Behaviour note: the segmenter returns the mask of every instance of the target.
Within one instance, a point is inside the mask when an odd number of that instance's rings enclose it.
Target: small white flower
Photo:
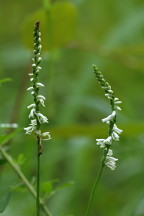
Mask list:
[[[35,110],[36,111],[34,107],[30,112],[29,117],[30,119],[32,117],[33,119],[35,114],[36,114]]]
[[[119,135],[115,132],[113,130],[112,134],[112,138],[116,141],[119,141]]]
[[[36,113],[37,116],[39,121],[41,124],[44,123],[48,123],[48,121],[47,117],[40,113]]]
[[[117,124],[114,124],[113,129],[113,131],[117,133],[117,134],[121,134],[123,130],[119,129],[116,125]]]
[[[109,93],[113,93],[113,91],[112,90],[108,90]]]
[[[36,93],[33,91],[32,90],[31,95],[34,95]]]
[[[33,73],[29,73],[29,76],[33,76]]]
[[[34,79],[35,78],[31,78],[30,81],[32,82]]]
[[[42,49],[42,45],[38,45],[40,46],[37,48],[41,50]]]
[[[110,135],[108,138],[104,140],[104,144],[111,145],[112,141],[112,137]]]
[[[121,104],[123,102],[121,101],[116,101],[113,103],[117,104]]]
[[[109,149],[108,153],[106,157],[106,160],[105,165],[111,169],[112,170],[114,170],[116,167],[116,161],[119,159],[112,157],[113,152],[112,154],[112,150]]]
[[[41,104],[41,105],[45,107],[44,100],[42,98],[40,99],[39,100]]]
[[[119,110],[120,110],[122,109],[118,106],[114,106],[114,109]]]
[[[25,133],[30,135],[35,129],[36,131],[36,123],[37,125],[35,118],[33,121],[32,119],[29,127],[23,129],[27,132]]]
[[[33,129],[33,128],[34,127],[30,126],[23,129],[27,132],[25,133],[30,135],[32,133]]]
[[[43,133],[42,134],[42,139],[45,140],[50,140],[51,139],[50,132],[45,132]]]
[[[35,62],[33,65],[32,63],[32,67],[35,68],[36,66]]]
[[[105,147],[104,141],[106,140],[104,139],[96,139],[96,141],[97,143],[95,144],[100,145],[100,149],[101,148]]]
[[[31,87],[27,88],[28,92],[30,90],[33,90],[33,87]]]
[[[34,104],[30,104],[32,105],[27,106],[28,109],[36,107],[36,105]]]
[[[111,121],[116,115],[116,111],[113,111],[112,114],[111,114],[107,117],[103,119],[102,118],[102,122],[104,122],[108,123],[108,121]]]
[[[35,119],[31,120],[31,121],[30,125],[35,126],[37,125],[37,123],[36,119]]]
[[[45,86],[41,83],[39,82],[35,84],[37,85],[35,86],[39,87],[43,87]]]
[[[40,99],[46,100],[46,98],[44,96],[40,95],[38,95],[37,98]]]
[[[40,57],[38,57],[38,62],[39,64],[42,60],[42,58]]]
[[[37,66],[37,70],[41,70],[42,68],[43,67]]]

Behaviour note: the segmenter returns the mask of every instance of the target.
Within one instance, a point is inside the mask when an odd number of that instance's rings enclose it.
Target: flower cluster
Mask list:
[[[116,168],[116,161],[119,160],[113,157],[112,156],[113,152],[112,151],[110,148],[113,140],[118,141],[119,141],[119,136],[122,132],[122,130],[117,127],[116,124],[116,119],[117,111],[122,109],[119,106],[122,102],[117,98],[114,96],[114,92],[112,91],[111,87],[108,82],[106,82],[103,76],[99,70],[94,64],[93,67],[93,68],[95,75],[105,92],[105,96],[110,100],[111,107],[112,109],[112,113],[102,120],[103,123],[107,123],[109,126],[109,130],[108,137],[105,139],[96,139],[96,144],[100,146],[100,148],[104,148],[106,152],[106,154],[104,160],[104,164],[113,170]]]
[[[50,134],[51,133],[47,132],[41,133],[40,126],[44,123],[48,123],[48,118],[41,113],[40,112],[40,105],[45,106],[44,101],[45,103],[45,97],[39,94],[39,89],[42,87],[44,87],[44,85],[38,81],[39,77],[39,71],[42,69],[40,65],[42,59],[40,55],[42,46],[41,45],[41,33],[39,29],[39,22],[36,22],[33,35],[34,37],[34,49],[33,54],[34,52],[34,58],[32,58],[33,62],[32,67],[32,73],[29,74],[30,78],[31,83],[32,81],[32,86],[26,89],[29,91],[31,91],[31,95],[32,95],[34,99],[34,103],[30,104],[27,108],[31,110],[30,111],[29,118],[32,118],[31,122],[27,128],[25,128],[23,129],[27,132],[25,133],[30,135],[33,132],[38,135],[41,139],[42,140],[47,140],[51,139]]]

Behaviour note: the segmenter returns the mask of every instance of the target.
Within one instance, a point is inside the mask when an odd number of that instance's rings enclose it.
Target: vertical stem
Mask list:
[[[103,162],[99,173],[99,174],[94,183],[90,196],[87,209],[86,214],[86,216],[89,216],[90,211],[93,199],[95,191],[99,181],[100,177],[101,177],[104,166]]]
[[[38,136],[37,139],[37,197],[36,201],[37,211],[37,216],[40,216],[40,154],[41,156],[40,151],[40,140]]]

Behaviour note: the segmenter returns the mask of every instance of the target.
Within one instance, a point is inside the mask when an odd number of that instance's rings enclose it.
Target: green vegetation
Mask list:
[[[92,185],[101,167],[101,159],[103,155],[101,149],[97,148],[95,139],[107,137],[106,125],[99,121],[111,113],[108,101],[103,97],[103,93],[96,81],[91,68],[93,63],[99,67],[113,88],[115,93],[123,102],[121,106],[122,110],[117,117],[118,125],[123,131],[120,141],[113,144],[114,157],[118,158],[116,171],[112,172],[107,167],[99,182],[91,210],[91,216],[140,216],[144,215],[143,199],[144,195],[143,185],[144,171],[143,173],[144,155],[144,116],[143,112],[144,100],[142,95],[144,78],[144,48],[143,25],[144,3],[140,0],[124,1],[72,0],[48,0],[40,1],[16,0],[14,1],[1,1],[0,22],[1,26],[0,43],[1,47],[0,52],[0,100],[1,104],[0,115],[0,124],[17,123],[19,127],[17,129],[9,125],[0,128],[0,167],[1,171],[0,184],[0,216],[13,216],[22,215],[35,216],[35,199],[30,193],[25,184],[10,165],[2,152],[6,153],[19,168],[35,191],[36,187],[36,160],[37,150],[34,137],[25,135],[23,128],[29,124],[29,112],[26,108],[31,102],[31,95],[25,90],[30,86],[28,74],[31,70],[32,47],[33,41],[32,36],[34,23],[39,20],[41,24],[42,38],[42,65],[43,71],[40,75],[40,81],[46,86],[40,90],[46,98],[45,107],[41,111],[48,117],[50,124],[44,125],[43,131],[50,131],[52,140],[43,142],[43,153],[41,159],[41,191],[40,197],[45,200],[44,206],[50,211],[53,216],[81,216],[85,215],[88,200]],[[46,215],[42,210],[41,216]]]

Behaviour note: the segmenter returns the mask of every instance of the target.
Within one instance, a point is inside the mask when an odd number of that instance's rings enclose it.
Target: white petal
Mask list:
[[[44,87],[44,85],[43,84],[39,82],[40,83],[36,83],[37,87]]]
[[[41,124],[44,123],[48,123],[48,121],[47,117],[40,113],[36,113],[37,116],[39,121]]]
[[[107,117],[103,119],[102,118],[102,122],[107,122],[113,119],[116,115],[116,111],[113,111],[112,114],[111,114]]]
[[[51,139],[50,132],[44,132],[42,135],[43,140],[50,140]]]
[[[119,136],[116,132],[112,132],[112,137],[114,140],[119,141]]]
[[[121,134],[123,130],[119,129],[116,125],[117,124],[114,124],[113,131],[119,134]]]
[[[114,106],[114,109],[119,110],[120,110],[122,109],[118,106]]]
[[[29,88],[26,89],[28,90],[33,90],[33,87],[29,87]]]
[[[30,112],[29,117],[30,119],[32,117],[33,119],[36,113],[35,112],[35,108],[33,108]]]
[[[43,96],[41,95],[38,95],[37,98],[40,99],[42,98],[43,100],[47,99]]]
[[[44,100],[42,98],[40,99],[39,100],[41,104],[41,105],[45,107]]]
[[[30,104],[32,105],[27,106],[28,109],[33,108],[37,105],[34,104]]]
[[[117,104],[121,104],[123,102],[121,101],[116,101],[113,103]]]

